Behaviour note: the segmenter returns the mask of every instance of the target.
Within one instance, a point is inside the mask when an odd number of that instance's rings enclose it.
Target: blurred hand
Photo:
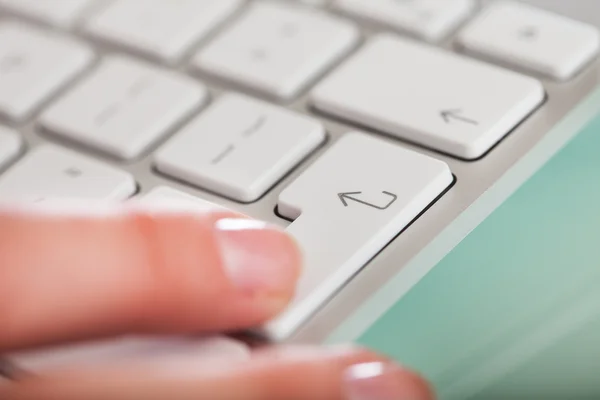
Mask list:
[[[301,256],[295,244],[284,232],[258,222],[227,213],[199,214],[151,211],[132,205],[94,211],[24,210],[0,211],[0,354],[73,341],[105,338],[125,334],[194,334],[242,329],[261,324],[281,312],[292,298],[301,267]],[[182,366],[180,371],[146,363],[121,363],[110,368],[58,370],[0,386],[0,399],[69,400],[123,399],[292,400],[428,400],[433,396],[421,378],[378,355],[358,348],[280,347],[256,351],[248,361],[221,366],[211,363]]]

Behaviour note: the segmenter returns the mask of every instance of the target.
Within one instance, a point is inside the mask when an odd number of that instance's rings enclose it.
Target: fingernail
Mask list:
[[[421,382],[417,381],[408,375],[406,370],[399,366],[391,363],[374,362],[354,365],[347,369],[344,376],[345,394],[345,400],[429,400],[430,396],[427,390]]]
[[[234,285],[243,290],[270,292],[288,292],[295,284],[298,273],[299,256],[293,241],[283,230],[258,220],[229,218],[217,221],[215,234],[224,268]]]

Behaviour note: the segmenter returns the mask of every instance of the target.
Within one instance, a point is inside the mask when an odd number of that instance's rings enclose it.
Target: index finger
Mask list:
[[[204,331],[241,329],[262,323],[280,312],[293,296],[300,269],[300,256],[294,241],[281,230],[257,221],[222,212],[200,214],[170,211],[154,211],[129,205],[116,205],[99,212],[79,213],[20,210],[16,212],[0,211],[0,351],[21,349],[25,347],[82,339],[91,339],[127,333],[195,333]]]

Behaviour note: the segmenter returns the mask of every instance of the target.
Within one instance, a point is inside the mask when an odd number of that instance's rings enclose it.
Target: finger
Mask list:
[[[42,377],[35,377],[6,387],[2,398],[14,400],[44,399],[49,400],[80,400],[131,400],[135,399],[154,400],[172,398],[180,400],[204,399],[219,400],[339,400],[429,400],[434,398],[432,391],[420,376],[372,353],[355,349],[322,349],[300,347],[268,351],[256,356],[248,362],[227,366],[188,361],[175,364],[138,365],[134,368],[121,367],[106,371],[101,370],[82,372],[65,371]]]
[[[295,243],[280,230],[256,221],[221,212],[200,214],[187,212],[153,211],[131,205],[115,206],[93,212],[60,212],[56,210],[0,212],[0,351],[63,341],[110,336],[122,333],[179,333],[239,329],[259,324],[281,311],[292,297],[300,266],[300,257]]]

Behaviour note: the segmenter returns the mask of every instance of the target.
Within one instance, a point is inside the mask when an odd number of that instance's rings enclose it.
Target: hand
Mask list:
[[[202,214],[168,211],[152,211],[128,204],[115,208],[94,209],[92,213],[75,209],[68,211],[53,209],[0,211],[0,354],[73,341],[106,338],[122,334],[173,335],[198,334],[247,328],[263,323],[283,310],[291,299],[300,272],[301,256],[294,242],[282,231],[256,221],[225,213]],[[224,365],[198,360],[191,365],[189,361],[167,368],[159,363],[138,363],[134,360],[105,367],[68,369],[28,376],[13,383],[0,384],[0,399],[69,400],[169,399],[252,400],[424,400],[432,398],[430,390],[420,377],[371,352],[359,348],[281,347],[258,350],[246,361]]]

